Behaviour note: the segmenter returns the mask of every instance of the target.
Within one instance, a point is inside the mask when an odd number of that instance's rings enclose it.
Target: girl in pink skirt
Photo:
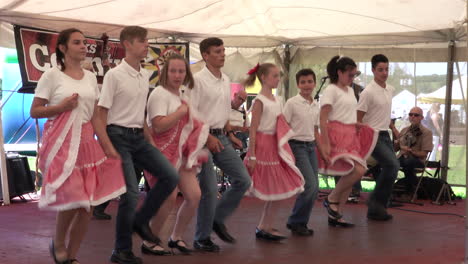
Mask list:
[[[81,68],[80,62],[84,60],[86,55],[86,41],[81,31],[72,28],[60,32],[56,46],[57,63],[60,67],[53,67],[44,73],[38,83],[30,113],[32,118],[49,118],[44,127],[41,147],[38,151],[39,167],[44,176],[39,208],[58,210],[55,235],[50,245],[50,251],[55,263],[68,263],[77,264],[76,255],[87,229],[90,218],[92,207],[123,194],[126,190],[122,171],[118,155],[107,155],[112,159],[107,158],[100,145],[94,138],[93,124],[95,120],[94,109],[99,93],[96,78],[94,74]],[[69,231],[68,245],[65,239]]]
[[[150,94],[147,105],[148,121],[156,147],[165,155],[180,174],[178,188],[183,194],[184,200],[178,211],[176,222],[167,246],[172,249],[177,249],[183,254],[190,254],[191,250],[183,240],[183,235],[198,206],[201,194],[199,185],[196,177],[197,171],[201,167],[201,163],[208,160],[208,152],[203,149],[208,136],[209,127],[201,122],[182,96],[181,89],[185,84],[189,89],[193,88],[194,82],[188,63],[182,56],[175,54],[169,57],[161,73],[160,85]],[[153,220],[152,225],[153,232],[157,235],[160,231],[170,212],[174,207],[178,191],[177,188],[164,203]],[[161,246],[144,240],[142,247],[142,252],[147,254],[160,255],[165,255],[169,253]],[[151,186],[155,184],[156,178],[145,171],[145,176]]]
[[[332,226],[350,227],[355,226],[351,223],[347,222],[342,218],[343,208],[351,191],[353,184],[361,179],[367,169],[366,160],[371,153],[376,143],[377,135],[377,131],[363,124],[357,122],[357,102],[352,88],[350,87],[357,73],[357,68],[355,62],[350,58],[346,57],[334,56],[327,65],[327,71],[331,83],[326,89],[320,100],[321,107],[320,116],[320,130],[321,134],[320,138],[322,147],[319,157],[319,173],[329,175],[334,175],[343,176],[334,189],[324,201],[324,205],[328,212],[328,223]]]
[[[295,165],[295,160],[289,145],[288,140],[292,137],[293,133],[282,114],[282,105],[279,98],[275,97],[272,93],[272,89],[276,88],[280,80],[280,70],[274,65],[269,63],[265,63],[257,66],[249,72],[249,77],[245,82],[245,86],[249,86],[253,84],[257,76],[262,84],[262,89],[256,98],[252,107],[252,120],[250,130],[250,136],[249,149],[244,161],[248,168],[253,181],[250,190],[250,194],[266,202],[259,225],[257,226],[256,233],[256,238],[274,241],[285,239],[286,237],[279,233],[273,226],[278,204],[276,201],[286,199],[295,195],[303,191],[304,181],[302,174]]]

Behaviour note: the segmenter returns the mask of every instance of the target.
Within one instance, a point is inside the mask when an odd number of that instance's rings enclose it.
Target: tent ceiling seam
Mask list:
[[[48,14],[64,12],[77,10],[90,7],[106,4],[111,2],[115,2],[117,0],[107,0],[97,3],[95,3],[83,6],[66,9],[60,10],[49,11],[40,13],[41,14]]]
[[[6,11],[16,8],[21,5],[28,0],[16,0],[14,1],[2,8],[0,8],[0,11]]]
[[[168,22],[174,20],[180,19],[193,14],[198,13],[198,12],[209,8],[214,5],[221,3],[219,2],[224,2],[224,0],[220,0],[209,4],[205,6],[188,13],[182,15],[178,17],[162,20],[147,22],[139,24],[137,25],[142,26],[150,24],[155,24],[159,23]]]
[[[279,7],[273,6],[268,8],[265,12],[259,12],[254,15],[244,19],[241,21],[230,24],[220,28],[215,31],[210,33],[215,33],[220,30],[225,30],[230,28],[230,27],[244,23],[246,20],[250,20],[255,18],[259,15],[265,15],[273,9],[285,8],[292,9],[306,9],[304,8],[310,9],[323,10],[332,12],[339,13],[347,14],[355,16],[369,18],[374,20],[383,21],[392,24],[398,25],[418,31],[423,31],[419,29],[405,24],[404,24],[388,20],[360,14],[356,13],[338,10],[329,9],[325,8],[313,7],[301,6],[297,6]]]

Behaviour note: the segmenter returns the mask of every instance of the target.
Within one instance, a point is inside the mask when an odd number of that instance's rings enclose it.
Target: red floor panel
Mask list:
[[[347,207],[345,215],[347,219],[355,223],[356,227],[350,229],[334,228],[327,225],[326,212],[319,200],[315,205],[309,226],[315,230],[314,236],[308,238],[292,237],[281,243],[269,243],[256,240],[254,234],[255,227],[259,219],[263,203],[253,198],[245,198],[240,207],[227,223],[229,230],[239,241],[234,245],[223,243],[213,234],[214,239],[222,248],[221,253],[197,253],[191,256],[166,256],[160,257],[143,255],[144,263],[173,264],[186,264],[190,263],[217,264],[225,263],[242,264],[267,263],[267,264],[336,263],[350,264],[357,263],[425,263],[462,263],[464,254],[464,218],[446,215],[434,215],[410,212],[394,209],[388,209],[394,216],[393,220],[385,223],[369,221],[365,218],[367,208],[364,203],[351,204]],[[53,233],[55,218],[55,212],[38,210],[36,202],[30,201],[25,203],[16,202],[9,206],[0,207],[0,231],[2,243],[0,245],[0,264],[46,264],[53,263],[48,252],[48,244]],[[92,264],[109,263],[108,258],[112,249],[115,223],[114,219],[110,221],[101,221],[93,220],[78,257],[82,264]],[[458,200],[456,206],[446,205],[440,206],[424,201],[424,206],[406,205],[401,209],[421,210],[434,213],[440,212],[464,215],[465,206],[463,201]],[[279,213],[277,222],[279,229],[289,235],[285,223],[293,203],[291,199],[282,202],[282,208]],[[134,252],[140,256],[140,239],[134,235]],[[118,202],[113,201],[107,211],[115,217]],[[186,241],[192,243],[193,223],[187,232]],[[162,239],[167,240],[167,229]]]

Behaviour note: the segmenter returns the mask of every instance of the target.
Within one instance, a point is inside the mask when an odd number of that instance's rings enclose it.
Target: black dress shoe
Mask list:
[[[292,234],[300,236],[312,236],[314,232],[313,230],[308,228],[306,224],[286,224],[287,228],[291,230]]]
[[[341,227],[348,228],[356,226],[354,224],[347,222],[337,221],[339,220],[329,217],[328,220],[328,224],[329,226],[338,227],[336,226]]]
[[[392,215],[387,213],[377,214],[368,213],[367,216],[368,219],[378,221],[388,221],[392,219],[393,217]]]
[[[55,264],[70,264],[70,260],[65,260],[59,261],[56,256],[55,249],[54,241],[53,238],[49,246],[49,250],[51,255],[53,259]]]
[[[171,250],[174,254],[173,250],[174,248],[179,250],[179,252],[185,255],[190,255],[192,252],[193,251],[182,244],[186,244],[185,241],[181,240],[175,240],[175,241],[170,238],[169,237],[168,246],[170,249],[171,247]]]
[[[270,241],[275,241],[275,242],[286,239],[288,237],[283,236],[275,235],[258,228],[256,228],[256,238],[259,239]]]
[[[111,220],[112,216],[108,214],[103,211],[95,210],[93,210],[93,217],[97,220]]]
[[[212,242],[210,238],[206,238],[208,239],[196,240],[195,240],[193,244],[194,248],[200,251],[211,252],[218,252],[220,251],[220,247],[216,244]]]
[[[171,252],[166,250],[161,246],[156,244],[154,244],[151,246],[149,246],[144,243],[142,243],[141,247],[141,251],[143,254],[147,254],[161,256],[171,255]],[[162,248],[160,249],[156,249],[158,246]]]
[[[337,211],[333,210],[330,206],[331,205],[339,205],[339,202],[330,202],[327,196],[323,202],[324,207],[326,208],[329,216],[333,218],[338,219],[342,218],[342,215]]]
[[[225,225],[221,223],[214,222],[213,225],[213,231],[217,234],[220,239],[228,243],[234,243],[236,242],[235,238],[234,238],[229,234]]]
[[[141,258],[135,256],[131,250],[113,250],[112,254],[110,258],[110,261],[114,263],[125,264],[142,264],[143,262]]]
[[[135,222],[133,226],[133,231],[137,233],[142,239],[155,244],[159,244],[162,242],[161,241],[158,237],[153,234],[148,224],[145,224],[139,225]]]

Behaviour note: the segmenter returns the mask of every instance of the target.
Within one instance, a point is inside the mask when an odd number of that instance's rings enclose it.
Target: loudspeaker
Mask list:
[[[454,193],[451,187],[447,182],[443,180],[438,178],[426,177],[422,177],[421,184],[418,190],[417,195],[418,199],[436,200],[438,196],[440,191],[445,184],[447,184],[448,192],[441,196],[439,200],[444,201],[454,200],[457,198]],[[411,197],[413,193],[407,191],[407,178],[402,178],[397,181],[394,185],[392,195],[395,197],[399,197],[405,194]],[[418,177],[419,182],[420,177]]]
[[[10,156],[9,154],[6,158],[8,179],[9,183],[9,192],[10,198],[23,195],[23,194],[30,193],[35,191],[34,183],[29,166],[27,159],[27,157],[18,155]],[[0,180],[0,199],[3,199],[3,195]]]

